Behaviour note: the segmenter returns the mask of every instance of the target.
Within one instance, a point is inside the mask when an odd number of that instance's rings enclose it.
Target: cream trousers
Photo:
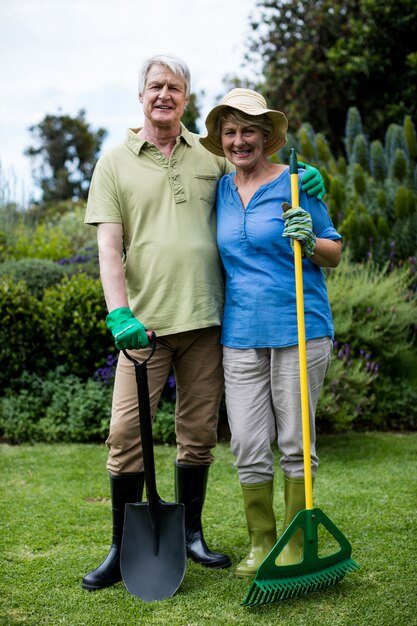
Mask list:
[[[274,462],[273,445],[276,440],[280,451],[280,465],[285,475],[293,477],[300,477],[304,476],[298,350],[298,345],[286,348],[272,349],[236,349],[227,347],[223,347],[223,362],[225,381],[226,404],[231,434],[231,450],[235,457],[239,480],[243,483],[253,483],[270,481],[274,474]],[[315,445],[315,411],[325,376],[330,365],[332,350],[332,340],[328,337],[308,341],[306,346],[307,356],[309,414],[310,422],[312,472],[314,477],[318,464]]]

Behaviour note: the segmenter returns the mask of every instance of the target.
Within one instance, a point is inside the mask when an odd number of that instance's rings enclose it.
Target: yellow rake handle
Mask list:
[[[299,355],[300,386],[303,448],[305,495],[306,509],[310,510],[313,508],[312,485],[311,458],[310,447],[310,430],[308,396],[308,388],[307,365],[304,310],[303,280],[302,273],[302,247],[300,241],[294,239],[293,244],[295,271],[296,299]],[[297,157],[294,149],[291,150],[290,165],[291,197],[292,207],[299,207],[298,179]]]

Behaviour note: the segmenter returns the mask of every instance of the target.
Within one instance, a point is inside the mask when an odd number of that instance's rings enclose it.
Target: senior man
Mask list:
[[[177,390],[175,484],[177,501],[184,504],[187,556],[209,568],[228,568],[231,564],[229,557],[209,549],[204,538],[201,521],[209,468],[213,460],[212,451],[217,439],[218,410],[223,391],[222,353],[219,341],[224,289],[221,265],[216,244],[215,203],[217,181],[233,169],[229,162],[210,153],[201,146],[198,136],[188,131],[181,122],[190,95],[190,74],[187,64],[180,58],[170,55],[159,55],[146,60],[140,72],[139,97],[144,113],[143,128],[128,129],[124,143],[103,155],[96,165],[89,193],[85,222],[97,226],[101,281],[108,310],[106,322],[119,350],[128,349],[139,361],[149,354],[147,329],[155,330],[157,338],[156,350],[148,365],[149,390],[152,416],[172,366],[175,374]],[[82,587],[88,590],[103,589],[121,580],[120,557],[125,503],[141,501],[144,477],[138,417],[137,389],[134,369],[121,351],[118,361],[114,385],[111,421],[107,440],[108,452],[107,469],[110,477],[113,523],[112,543],[107,557],[98,567],[83,578]],[[307,186],[312,187],[321,176],[312,168]]]

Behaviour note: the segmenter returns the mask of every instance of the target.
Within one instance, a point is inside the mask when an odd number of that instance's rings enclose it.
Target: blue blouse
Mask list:
[[[281,203],[285,201],[291,203],[290,173],[288,167],[279,177],[259,188],[251,199],[245,210],[234,183],[235,172],[225,176],[220,180],[217,191],[217,239],[226,279],[226,295],[224,316],[222,324],[222,344],[234,348],[286,347],[298,344],[295,284],[294,259],[289,239],[282,237],[284,226]],[[302,262],[306,335],[307,340],[326,336],[333,337],[333,323],[323,271],[306,257]],[[312,215],[313,230],[317,237],[338,240],[342,237],[334,228],[324,203],[300,190],[299,205]],[[299,169],[299,188],[302,174],[306,171]]]

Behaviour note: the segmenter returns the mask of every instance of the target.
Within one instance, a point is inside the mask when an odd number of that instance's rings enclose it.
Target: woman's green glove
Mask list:
[[[302,162],[298,162],[298,167],[302,167],[307,170],[303,175],[301,179],[301,187],[304,192],[311,196],[317,196],[318,199],[322,199],[326,192],[324,185],[323,179],[319,170],[312,166],[306,164]]]
[[[289,237],[290,239],[291,246],[293,246],[293,238],[301,241],[303,256],[310,257],[314,255],[316,242],[316,237],[312,229],[312,222],[311,215],[306,211],[300,207],[291,208],[290,204],[286,202],[282,203],[283,217],[285,224],[282,237]]]
[[[116,348],[120,350],[133,349],[138,349],[143,348],[149,345],[149,339],[144,325],[136,319],[129,307],[122,307],[113,310],[106,316],[106,323],[107,327],[112,333],[115,340]]]

